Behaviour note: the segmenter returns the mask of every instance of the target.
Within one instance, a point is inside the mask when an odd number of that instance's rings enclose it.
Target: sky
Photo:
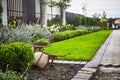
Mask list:
[[[86,15],[90,17],[95,14],[95,13],[103,15],[102,14],[104,10],[107,15],[107,18],[120,18],[120,0],[71,0],[70,4],[72,5],[65,11],[81,14],[85,14],[86,13]],[[83,12],[82,7],[85,6],[86,6],[86,11],[87,12]],[[85,4],[87,5],[84,5]]]

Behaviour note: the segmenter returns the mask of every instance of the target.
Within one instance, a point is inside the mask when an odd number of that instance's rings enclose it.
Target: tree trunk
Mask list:
[[[53,9],[52,0],[51,1],[51,20],[53,20]]]
[[[63,15],[63,9],[64,8],[60,7],[60,25],[62,25]]]
[[[51,20],[53,20],[53,8],[51,6]]]
[[[43,26],[43,5],[41,0],[40,5],[40,24],[42,28]]]

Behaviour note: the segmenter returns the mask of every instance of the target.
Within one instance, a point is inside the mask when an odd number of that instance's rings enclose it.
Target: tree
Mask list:
[[[98,20],[100,16],[100,14],[94,13],[96,14],[92,15],[93,25],[91,26],[98,26],[99,24]]]
[[[75,18],[74,16],[73,22],[74,26],[78,27],[81,23],[80,16],[76,16]]]
[[[107,15],[105,11],[103,11],[102,18],[105,18],[105,20]]]
[[[107,19],[103,18],[100,19],[100,24],[102,28],[103,29],[107,29]]]
[[[105,11],[104,10],[102,16],[100,20],[100,24],[102,28],[103,29],[107,29],[107,24],[108,20],[107,20]]]
[[[60,17],[60,25],[62,25],[63,21],[63,17],[64,19],[63,15],[64,9],[65,9],[71,5],[67,4],[72,0],[59,0],[61,1],[57,2],[57,6],[60,7],[60,12],[61,16]]]
[[[50,6],[51,8],[51,20],[53,20],[53,7],[56,6],[56,1],[49,0],[51,1],[48,3],[49,8]]]
[[[44,6],[48,3],[44,0],[38,0],[38,2],[40,6],[40,24],[42,28],[43,26],[43,13],[44,15],[43,10],[43,6]]]

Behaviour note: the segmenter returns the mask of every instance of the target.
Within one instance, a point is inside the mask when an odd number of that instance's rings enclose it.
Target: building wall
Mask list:
[[[14,16],[19,18],[26,23],[35,22],[37,17],[38,19],[40,16],[40,7],[38,2],[36,1],[38,0],[1,0],[1,1],[4,11],[2,15],[3,24],[4,23],[8,23],[7,20],[8,22],[8,18],[10,18]],[[45,6],[44,9],[45,14],[44,15],[44,22],[46,25],[46,21],[49,19],[50,21],[51,17],[51,8],[49,6]],[[59,15],[60,17],[60,9],[58,7],[54,7],[53,10],[53,17],[57,16]]]
[[[35,0],[22,0],[23,2],[22,1],[23,6],[22,4],[23,8],[23,17],[24,21],[28,24],[34,22],[35,22]]]
[[[35,22],[35,1],[33,0],[7,0],[7,4],[6,2],[7,8],[6,7],[7,11],[7,13],[6,11],[8,18],[9,23],[11,21],[13,17],[17,17],[15,18],[20,19],[24,22],[28,24],[31,22]]]

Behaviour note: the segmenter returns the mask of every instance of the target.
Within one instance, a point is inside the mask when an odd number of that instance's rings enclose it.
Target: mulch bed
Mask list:
[[[70,64],[72,65],[68,64],[55,64],[55,66],[53,67],[48,66],[44,69],[40,69],[35,67],[32,67],[29,71],[28,69],[27,75],[28,73],[28,80],[71,80],[71,77],[72,79],[74,75],[80,70],[82,66],[80,65],[74,65]]]

